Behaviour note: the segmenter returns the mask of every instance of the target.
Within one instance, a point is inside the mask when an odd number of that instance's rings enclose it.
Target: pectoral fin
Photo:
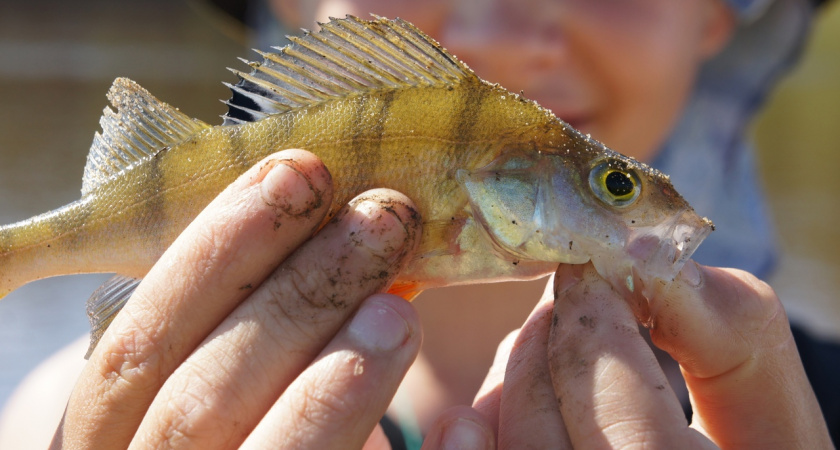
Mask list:
[[[388,290],[387,292],[391,294],[399,296],[410,302],[418,295],[424,290],[419,284],[410,282],[395,281]]]
[[[105,331],[133,293],[142,280],[120,275],[116,275],[94,291],[86,303],[86,307],[91,327],[90,338],[90,346],[84,358],[89,358]]]

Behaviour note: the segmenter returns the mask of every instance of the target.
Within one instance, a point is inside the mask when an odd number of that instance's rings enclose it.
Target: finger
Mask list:
[[[546,292],[522,328],[511,351],[506,370],[499,417],[498,442],[500,448],[572,448],[553,386],[547,357],[549,332],[553,314],[553,283],[549,283]]]
[[[447,410],[440,415],[432,425],[422,445],[422,450],[449,449],[495,449],[496,447],[491,425],[485,416],[472,408],[465,406],[457,406]]]
[[[372,297],[362,305],[359,311],[307,369],[292,383],[245,441],[243,448],[358,448],[362,446],[383,415],[398,386],[419,350],[421,339],[418,317],[412,306],[404,300],[392,295],[381,294]]]
[[[153,402],[138,432],[137,443],[154,448],[177,441],[179,446],[237,446],[292,382],[315,358],[354,312],[363,299],[386,288],[409,259],[419,239],[420,220],[410,200],[401,194],[383,189],[368,192],[356,198],[313,238],[292,255],[229,316],[167,381]]]
[[[150,403],[164,381],[209,332],[281,261],[312,233],[327,212],[332,193],[330,174],[317,158],[302,150],[289,150],[272,155],[242,175],[211,203],[185,230],[155,265],[111,326],[92,355],[69,402],[59,441],[76,442],[92,448],[125,447],[134,433]]]
[[[651,350],[639,333],[635,318],[628,304],[589,265],[583,266],[561,266],[556,275],[557,297],[548,349],[552,380],[573,447],[591,447],[602,448],[640,445],[658,448],[682,448],[697,437],[688,427],[682,410]]]
[[[495,436],[497,437],[500,406],[501,402],[505,373],[510,355],[512,349],[520,330],[518,329],[512,331],[503,339],[499,345],[493,362],[484,381],[478,391],[473,404],[473,408],[484,415],[490,424]]]
[[[392,448],[389,440],[383,428],[380,424],[377,424],[373,431],[365,442],[361,449],[366,450],[389,450]]]
[[[710,435],[717,444],[727,447],[776,447],[786,442],[795,443],[803,448],[822,448],[830,444],[824,421],[801,364],[783,307],[770,287],[744,271],[704,267],[690,261],[673,283],[660,291],[651,302],[654,327],[651,331],[651,338],[656,345],[670,353],[681,365],[692,399],[697,427]]]

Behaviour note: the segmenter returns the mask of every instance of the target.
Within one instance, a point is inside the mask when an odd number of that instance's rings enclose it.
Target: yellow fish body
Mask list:
[[[553,271],[558,263],[594,262],[600,273],[633,292],[635,282],[649,283],[653,278],[671,279],[713,226],[696,215],[661,173],[610,150],[575,130],[535,103],[484,81],[425,34],[405,21],[379,18],[368,22],[350,16],[323,24],[321,30],[295,39],[277,54],[263,54],[264,62],[251,64],[252,73],[239,73],[224,125],[212,126],[188,117],[127,79],[116,79],[108,95],[115,110],[105,109],[86,164],[81,200],[59,209],[0,229],[0,297],[32,280],[58,275],[91,272],[112,272],[140,279],[193,218],[236,177],[268,154],[287,148],[304,148],[321,157],[333,176],[335,194],[329,217],[356,195],[369,188],[386,187],[403,192],[416,202],[424,221],[420,251],[395,284],[410,294],[432,287],[478,282],[535,278]],[[131,282],[119,278],[99,292],[91,314],[105,323],[130,293]]]

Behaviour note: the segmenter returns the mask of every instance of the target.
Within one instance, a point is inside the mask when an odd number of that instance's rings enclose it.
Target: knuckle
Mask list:
[[[293,267],[289,272],[287,285],[292,291],[295,297],[306,306],[313,309],[323,309],[331,306],[338,309],[343,309],[347,307],[346,302],[339,295],[343,290],[341,285],[347,283],[340,268],[317,264],[306,270],[298,270]]]
[[[605,419],[614,421],[605,426],[603,431],[613,448],[665,448],[662,446],[668,442],[667,433],[659,430],[660,426],[650,419],[635,417],[617,421],[612,418]]]
[[[239,230],[235,227],[225,227],[208,226],[197,229],[193,234],[192,243],[185,248],[184,256],[177,262],[190,269],[179,272],[184,274],[186,287],[195,286],[212,279],[220,267],[226,267],[236,256],[236,251],[230,247],[237,244],[233,234]]]
[[[198,434],[194,428],[196,423],[193,419],[197,410],[203,406],[203,399],[184,391],[177,402],[169,403],[169,410],[163,419],[163,422],[158,429],[159,434],[158,438],[163,445],[169,448],[183,448],[189,446],[198,439]]]
[[[769,284],[748,273],[742,276],[742,284],[738,287],[738,291],[736,296],[741,304],[745,305],[748,316],[752,316],[755,327],[760,331],[787,331],[789,327],[785,310],[774,290]]]
[[[301,420],[309,426],[319,429],[333,429],[340,428],[342,424],[349,422],[358,414],[358,405],[356,401],[360,399],[358,396],[336,390],[346,386],[343,382],[337,383],[322,383],[321,385],[297,390],[299,398],[298,404],[298,414]],[[362,358],[357,355],[353,358]]]
[[[354,414],[337,395],[325,390],[319,389],[298,390],[293,402],[294,410],[290,421],[287,425],[284,441],[284,447],[300,447],[302,442],[308,442],[312,436],[317,436],[323,434],[325,430],[334,430],[341,427],[347,420],[348,414]]]
[[[200,364],[191,364],[184,367],[175,383],[167,383],[158,396],[167,401],[156,401],[152,407],[156,421],[151,440],[157,441],[150,447],[163,448],[205,447],[208,438],[215,439],[214,444],[224,447],[231,443],[226,441],[234,436],[236,427],[242,424],[240,420],[230,420],[229,411],[244,404],[243,400],[230,391],[219,389],[224,384],[216,370],[226,373],[223,358],[213,358],[211,364],[216,369],[210,370]]]
[[[296,265],[281,268],[279,272],[264,283],[265,305],[254,315],[264,322],[266,329],[279,331],[271,334],[276,344],[284,348],[293,348],[304,342],[319,341],[319,335],[324,329],[321,324],[330,322],[330,311],[339,311],[348,307],[347,303],[339,294],[340,290],[327,288],[324,281],[327,277],[323,270],[319,268],[302,269]]]
[[[272,278],[268,288],[272,298],[284,309],[285,315],[295,318],[301,315],[310,316],[312,310],[321,310],[329,307],[338,308],[344,308],[348,305],[339,294],[343,290],[341,285],[346,284],[345,276],[339,267],[325,267],[319,264],[312,264],[305,267],[295,264],[291,264],[282,268],[278,275]]]
[[[133,319],[130,310],[120,312],[134,322],[135,326],[128,328],[128,332],[121,333],[115,331],[109,342],[109,347],[98,367],[106,392],[116,389],[123,395],[131,392],[141,395],[156,392],[166,376],[161,372],[164,364],[162,352],[159,352],[154,338],[156,330],[150,328],[138,320]]]
[[[304,399],[302,407],[301,416],[308,422],[319,427],[326,427],[331,424],[335,424],[335,419],[343,417],[348,413],[350,409],[347,404],[340,396],[326,388],[307,390],[303,396]]]

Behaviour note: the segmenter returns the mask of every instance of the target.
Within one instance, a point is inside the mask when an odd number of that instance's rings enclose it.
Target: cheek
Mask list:
[[[665,65],[661,59],[638,57],[626,61],[620,66],[612,67],[603,72],[607,93],[606,98],[612,103],[604,112],[604,124],[609,127],[606,139],[613,141],[606,143],[621,151],[642,160],[649,161],[655,154],[667,138],[676,122],[681,115],[694,83],[697,67],[693,64],[679,64],[672,58]]]
[[[642,160],[650,160],[665,140],[679,117],[694,83],[700,62],[698,54],[701,40],[696,20],[687,12],[657,4],[655,8],[638,8],[633,11],[576,11],[575,22],[569,22],[566,29],[574,44],[575,57],[600,94],[601,103],[592,132],[595,137],[619,151]],[[652,3],[631,1],[632,4]]]

